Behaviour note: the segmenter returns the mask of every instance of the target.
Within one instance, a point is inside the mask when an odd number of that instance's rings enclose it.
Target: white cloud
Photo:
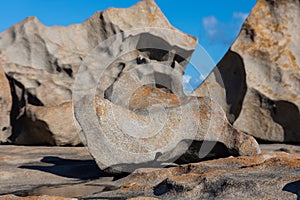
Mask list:
[[[239,13],[238,11],[233,13],[230,21],[224,23],[224,22],[220,21],[214,16],[208,16],[203,18],[202,21],[202,25],[204,29],[207,38],[211,45],[218,44],[225,45],[229,47],[235,39],[237,36],[240,30],[242,24],[248,16],[248,13],[240,12]]]
[[[205,30],[208,35],[208,36],[212,38],[216,36],[219,23],[215,16],[209,16],[202,19],[203,26]]]
[[[248,13],[238,12],[234,12],[233,15],[234,18],[241,19],[243,21],[245,21],[249,14]]]
[[[208,28],[215,27],[219,23],[215,16],[209,16],[202,19],[202,20],[204,27],[204,28]]]

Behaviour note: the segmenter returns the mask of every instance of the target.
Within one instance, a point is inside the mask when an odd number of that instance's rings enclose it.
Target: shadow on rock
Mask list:
[[[285,191],[293,193],[297,195],[297,200],[300,200],[300,180],[286,184],[282,190]]]
[[[85,160],[65,159],[57,157],[48,156],[41,159],[41,165],[23,165],[18,168],[26,169],[37,170],[54,174],[60,176],[68,178],[74,178],[78,179],[85,180],[97,179],[101,177],[107,177],[112,176],[99,169],[95,161],[93,160]],[[54,165],[45,165],[45,163],[52,164]]]

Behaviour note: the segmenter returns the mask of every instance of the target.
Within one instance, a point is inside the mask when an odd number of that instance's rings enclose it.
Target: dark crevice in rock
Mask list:
[[[246,36],[250,38],[252,42],[254,42],[256,35],[255,29],[251,27],[251,25],[246,22],[245,22],[242,27],[241,31],[245,31]]]
[[[153,188],[153,191],[154,195],[159,196],[163,195],[169,192],[180,193],[191,190],[192,189],[187,189],[182,185],[177,184],[174,182],[167,179],[165,180]]]
[[[115,78],[113,82],[104,92],[104,98],[110,100],[111,100],[111,95],[112,97],[113,91],[114,83],[119,79],[122,74],[123,71],[126,65],[127,64],[120,62],[122,63],[118,63],[117,70],[118,68],[118,73]]]
[[[12,106],[10,114],[10,120],[12,129],[12,133],[10,137],[9,138],[8,137],[9,141],[14,141],[16,137],[21,131],[22,128],[21,125],[23,118],[24,117],[20,117],[21,111],[21,109],[25,107],[26,103],[25,96],[25,90],[24,86],[13,78],[10,76],[8,75],[6,76],[9,82],[11,90],[12,102]],[[17,94],[17,90],[21,90],[21,98],[20,100]]]
[[[73,73],[72,66],[70,65],[64,65],[60,66],[58,63],[58,60],[56,60],[53,64],[55,67],[55,71],[59,73],[64,72],[68,77],[73,78]]]
[[[275,100],[273,109],[271,111],[271,115],[274,121],[282,126],[284,130],[284,141],[287,141],[292,142],[300,139],[300,115],[298,107],[294,104],[290,102],[286,101],[276,101]]]
[[[229,50],[224,57],[219,63],[217,66],[221,76],[226,92],[226,99],[227,103],[230,107],[229,109],[229,113],[228,120],[232,123],[238,118],[241,111],[242,106],[243,102],[247,89],[246,78],[246,74],[243,60],[241,56],[235,52]]]
[[[168,51],[161,49],[154,49],[150,48],[146,48],[144,49],[140,49],[138,50],[144,53],[148,56],[150,60],[155,60],[160,62],[163,61],[167,61],[168,59]]]
[[[256,91],[257,94],[259,98],[260,106],[263,109],[269,110],[271,111],[275,106],[275,102],[270,99],[264,95],[262,94],[258,91]]]
[[[70,68],[63,68],[64,72],[71,78],[73,78],[73,70]]]
[[[175,61],[183,66],[184,66],[188,63],[187,59],[192,55],[193,51],[194,50],[189,51],[176,46],[171,46],[168,42],[161,38],[153,35],[149,33],[143,33],[139,35],[139,41],[136,48],[140,51],[146,54],[150,60],[155,60],[160,62],[164,61],[168,61],[170,64]]]
[[[275,0],[266,0],[266,2],[267,2],[272,6],[276,5],[275,4]]]
[[[175,162],[175,163],[180,164],[185,164],[197,162],[214,159],[219,158],[223,158],[227,157],[231,155],[227,147],[223,144],[219,142],[211,141],[192,141],[186,153],[179,157]],[[201,158],[199,157],[200,153],[201,155],[206,154],[206,156]]]
[[[34,105],[37,106],[44,106],[44,105],[38,98],[31,94],[32,93],[27,92],[27,98],[28,104]]]
[[[156,83],[155,86],[155,88],[161,89],[163,92],[169,93],[173,94],[173,93],[170,87],[165,85],[161,85],[160,83]],[[153,88],[153,85],[149,85],[147,86],[152,86]]]

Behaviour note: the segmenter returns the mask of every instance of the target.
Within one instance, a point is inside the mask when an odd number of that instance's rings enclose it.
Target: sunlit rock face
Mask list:
[[[217,68],[222,78],[226,95],[224,99],[220,98],[219,101],[223,103],[226,100],[227,105],[222,107],[226,110],[229,121],[238,129],[254,136],[262,140],[284,142],[300,142],[300,127],[299,123],[300,117],[299,111],[300,103],[300,48],[299,44],[300,40],[300,3],[296,0],[279,1],[259,0],[249,16],[243,25],[240,34],[228,52],[220,62]],[[218,88],[222,88],[219,84]]]
[[[3,111],[3,121],[1,118],[1,125],[6,133],[1,134],[1,141],[5,142],[9,139],[12,143],[23,144],[77,145],[81,142],[77,135],[75,122],[71,123],[73,119],[72,105],[67,109],[66,103],[72,103],[72,92],[74,80],[78,70],[82,62],[94,48],[111,36],[133,29],[137,32],[143,32],[142,28],[149,27],[159,27],[165,29],[169,29],[179,32],[173,28],[153,1],[143,1],[132,7],[127,9],[116,9],[112,8],[102,12],[98,12],[81,24],[77,24],[64,27],[57,26],[49,27],[45,26],[35,17],[29,17],[0,34],[0,62],[10,83],[11,91],[11,95],[6,94],[14,101],[11,114],[6,108]],[[198,40],[188,35],[182,34],[181,40],[169,34],[168,38],[158,38],[156,42],[166,41],[164,45],[176,46],[177,54],[181,54],[184,58],[174,58],[175,54],[173,55],[174,61],[178,61],[178,67],[180,63],[184,66],[186,61],[190,56]],[[144,49],[143,52],[133,52],[130,58],[136,60],[140,53],[155,57],[156,52],[151,53]],[[137,35],[131,42],[139,42],[137,37],[141,37],[140,41],[153,39],[152,35]],[[164,60],[168,60],[168,56],[167,52],[158,52],[158,59]],[[67,118],[66,120],[61,120],[62,117],[54,117],[63,113],[58,109],[62,107],[64,111],[63,116]],[[10,123],[6,116],[11,116],[12,129],[9,128]],[[111,83],[103,79],[101,84],[106,85]],[[47,112],[47,118],[39,113]],[[8,101],[5,106],[12,108]],[[180,90],[178,83],[177,86],[172,85]]]

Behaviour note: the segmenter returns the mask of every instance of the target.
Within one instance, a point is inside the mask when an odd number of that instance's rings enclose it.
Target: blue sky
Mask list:
[[[200,72],[205,75],[211,70],[213,63],[217,63],[222,58],[238,34],[241,26],[243,22],[255,4],[257,0],[204,0],[186,0],[182,1],[156,0],[156,2],[173,26],[187,33],[197,37],[200,45],[204,48],[199,50],[201,55],[206,54],[202,51],[207,51],[213,60],[207,62],[206,66],[202,68],[203,72]],[[29,16],[37,16],[41,22],[48,26],[55,25],[67,25],[75,23],[81,23],[97,11],[105,9],[109,7],[118,7],[122,8],[129,7],[140,0],[8,0],[2,0],[0,10],[0,32]],[[195,79],[199,78],[196,70],[189,66],[186,73],[189,75],[186,80],[190,80],[193,86],[200,84]],[[199,57],[198,60],[191,62],[199,62]]]

